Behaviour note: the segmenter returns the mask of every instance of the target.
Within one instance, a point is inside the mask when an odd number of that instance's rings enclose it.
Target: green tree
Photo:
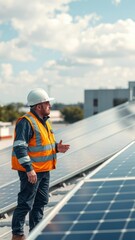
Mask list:
[[[61,112],[64,118],[65,122],[72,123],[76,122],[83,119],[83,109],[79,106],[68,106],[64,108],[61,110]]]
[[[4,106],[0,106],[0,121],[7,122],[11,122],[15,121],[18,117],[22,116],[24,113],[19,111],[19,108],[23,106],[21,103],[16,103],[18,104],[12,103]]]

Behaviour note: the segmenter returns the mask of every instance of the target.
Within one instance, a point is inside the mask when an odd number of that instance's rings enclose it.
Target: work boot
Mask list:
[[[26,240],[25,235],[13,235],[11,240]]]

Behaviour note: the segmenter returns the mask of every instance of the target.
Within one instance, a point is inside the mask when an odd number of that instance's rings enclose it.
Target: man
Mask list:
[[[12,234],[13,232],[12,240],[25,240],[24,232],[24,228],[25,218],[29,211],[29,225],[30,231],[40,222],[43,217],[44,206],[48,203],[49,180],[50,176],[50,171],[56,168],[56,153],[58,152],[65,153],[69,149],[69,145],[61,143],[63,142],[56,143],[54,134],[51,126],[48,119],[50,112],[50,102],[54,99],[49,97],[47,93],[41,88],[38,88],[31,91],[28,95],[27,100],[30,107],[30,112],[29,112],[17,120],[15,131],[15,136],[13,145],[12,160],[12,169],[17,170],[20,180],[20,191],[18,195],[18,201],[17,206],[14,212],[12,220]]]

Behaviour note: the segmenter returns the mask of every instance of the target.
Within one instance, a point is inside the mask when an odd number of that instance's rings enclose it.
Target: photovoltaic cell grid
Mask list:
[[[17,200],[16,198],[19,191],[19,183],[18,181],[14,181],[9,184],[2,187],[0,187],[0,201],[1,199],[0,206],[1,206],[0,211],[0,215],[4,213],[11,208],[15,207],[16,205],[16,200]]]
[[[1,187],[6,184],[11,182],[12,181],[16,178],[18,178],[16,171],[11,171],[11,155],[12,149],[13,148],[9,147],[8,148],[0,150],[0,187]]]
[[[121,152],[121,154],[118,154],[108,165],[108,162],[105,163],[105,167],[101,167],[101,169],[96,172],[91,178],[110,178],[131,177],[135,177],[135,144],[133,141],[126,150]]]
[[[103,167],[99,167],[99,170],[95,173],[89,175],[82,184],[82,185],[78,187],[74,193],[49,223],[45,223],[45,226],[40,233],[38,233],[34,239],[39,240],[44,240],[42,239],[51,240],[108,240],[116,240],[114,239],[123,240],[131,240],[135,239],[135,171],[131,171],[135,165],[135,157],[134,155],[135,143],[131,144],[115,157],[105,163]],[[117,171],[116,167],[118,167],[118,171],[124,173],[118,177],[118,173],[116,174],[109,174]],[[32,238],[27,238],[29,240]],[[132,175],[129,173],[132,172]]]
[[[101,181],[95,182],[86,182],[76,193],[60,211],[52,221],[43,231],[42,238],[38,237],[37,239],[47,239],[45,240],[62,239],[68,240],[75,239],[85,239],[94,240],[101,239],[99,240],[112,239],[131,239],[130,236],[135,237],[135,229],[134,225],[135,217],[135,180],[130,180],[126,181],[111,181],[105,182]]]

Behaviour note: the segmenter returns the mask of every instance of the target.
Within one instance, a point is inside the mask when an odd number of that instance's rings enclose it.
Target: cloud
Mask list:
[[[49,13],[51,14],[55,12],[56,10],[59,11],[65,12],[69,10],[68,4],[71,2],[73,2],[73,0],[61,0],[57,1],[53,0],[40,0],[36,1],[30,0],[29,1],[25,0],[18,0],[20,1],[12,0],[5,0],[7,1],[0,0],[0,12],[1,20],[6,21],[4,20],[8,20],[12,18],[16,18],[25,20],[26,19],[33,18],[33,20],[36,16],[36,18],[41,15],[43,17],[45,13]]]
[[[34,60],[34,55],[32,56],[33,47],[38,47],[46,49],[46,48],[58,51],[64,56],[78,58],[78,60],[84,62],[88,61],[88,63],[92,61],[92,58],[100,58],[109,56],[126,55],[127,51],[134,52],[134,44],[133,44],[135,36],[134,31],[135,24],[133,20],[128,19],[124,21],[121,20],[113,24],[108,24],[104,23],[96,25],[92,24],[99,22],[100,18],[96,13],[91,13],[82,17],[73,17],[68,12],[69,7],[68,5],[71,1],[66,0],[64,1],[53,1],[55,0],[47,1],[29,1],[26,8],[24,1],[20,1],[16,5],[14,0],[9,0],[6,2],[0,1],[3,7],[0,7],[0,11],[5,13],[3,19],[6,17],[10,22],[12,26],[18,33],[18,38],[14,39],[5,43],[1,42],[0,46],[2,57],[6,56],[10,59],[22,61],[29,61]],[[129,40],[129,36],[132,36],[132,40]],[[114,2],[118,2],[118,0]]]
[[[21,62],[33,61],[34,59],[34,57],[33,57],[31,48],[27,47],[29,46],[21,46],[20,41],[16,39],[13,39],[13,40],[5,42],[4,41],[0,42],[0,56],[2,60],[3,58],[3,61],[12,60],[23,61]]]
[[[121,0],[112,0],[112,3],[117,6],[121,3]]]
[[[84,89],[108,86],[110,87],[127,86],[128,80],[133,80],[135,73],[133,61],[135,61],[135,21],[131,19],[119,20],[114,23],[103,23],[101,16],[92,11],[89,15],[77,16],[71,16],[69,9],[69,4],[73,0],[40,0],[36,1],[30,0],[29,1],[23,0],[18,1],[12,0],[4,1],[0,0],[0,4],[1,26],[6,23],[16,32],[15,37],[6,41],[2,40],[0,43],[0,57],[2,60],[0,75],[1,83],[0,89],[5,93],[10,89],[10,98],[16,101],[25,101],[26,90],[28,91],[32,88],[40,86],[46,88],[50,85],[52,94],[59,101],[71,101],[79,99],[80,95],[71,97],[71,94],[75,88],[81,94],[81,101],[83,101],[83,93]],[[16,71],[14,61],[24,64],[22,68]],[[50,57],[43,54],[46,49],[50,49],[52,54]],[[37,68],[27,68],[27,66],[33,62]],[[120,4],[120,1],[112,1],[116,5]],[[35,64],[42,59],[41,66]],[[14,95],[14,88],[16,88],[18,94]],[[6,101],[8,93],[3,100]],[[65,100],[65,88],[67,97]],[[1,40],[3,32],[1,29]],[[39,48],[41,53],[37,52]]]
[[[25,59],[25,52],[29,51],[28,52],[28,60],[32,60],[31,49],[34,46],[40,46],[40,47],[52,49],[63,52],[73,52],[77,48],[79,44],[81,31],[86,28],[87,28],[90,22],[97,21],[98,17],[96,14],[91,14],[82,18],[78,16],[74,19],[68,12],[69,8],[69,3],[73,1],[69,0],[61,0],[57,1],[53,0],[47,1],[44,0],[34,1],[31,0],[26,2],[21,0],[18,3],[14,0],[9,0],[4,2],[0,0],[0,8],[1,22],[6,23],[8,22],[11,26],[16,32],[17,37],[11,41],[6,42],[6,44],[0,43],[4,53],[5,44],[7,47],[12,44],[11,49],[12,51],[12,46],[16,51],[14,55],[10,54],[9,58],[13,57],[21,61],[21,57],[20,57],[17,50],[20,44],[20,55],[22,54],[22,61],[26,60]]]
[[[13,69],[12,70],[12,65],[10,64],[1,64],[1,76],[5,77],[3,78],[8,78],[12,77]]]

